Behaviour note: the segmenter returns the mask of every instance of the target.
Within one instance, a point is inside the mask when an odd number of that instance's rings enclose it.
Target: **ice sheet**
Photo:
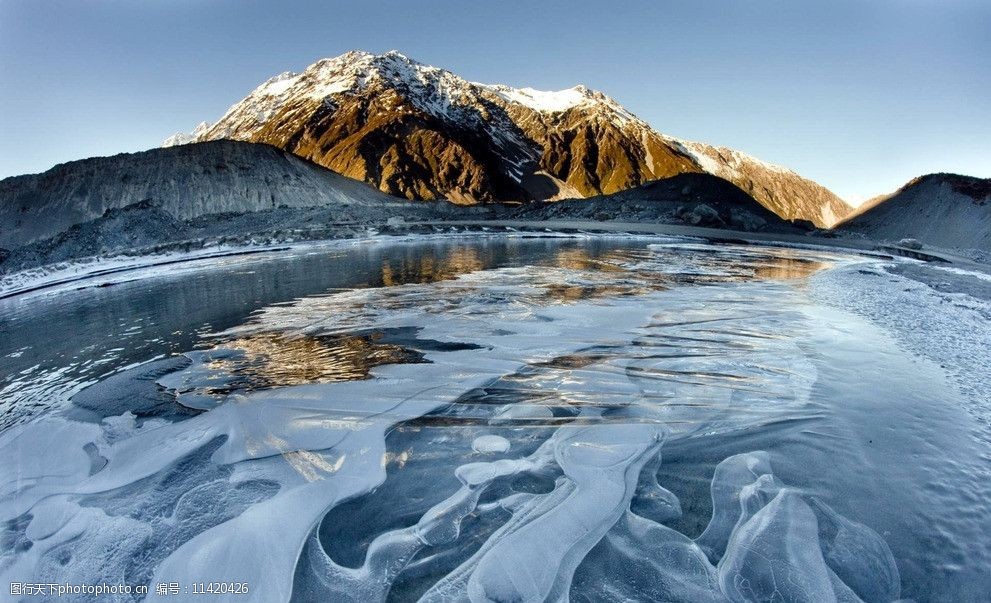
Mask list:
[[[444,343],[423,352],[427,363],[375,365],[366,380],[240,389],[217,353],[196,351],[157,380],[184,404],[207,411],[181,421],[137,420],[129,413],[87,424],[54,414],[0,434],[0,451],[19,469],[0,491],[5,542],[16,543],[0,562],[0,578],[21,581],[157,583],[248,582],[250,593],[214,596],[213,601],[383,601],[406,575],[430,576],[430,584],[408,590],[424,601],[661,599],[673,601],[755,600],[776,595],[795,600],[892,600],[899,596],[898,573],[883,538],[775,478],[769,455],[758,450],[720,462],[711,485],[713,518],[696,541],[668,526],[682,515],[681,501],[658,480],[663,446],[701,434],[729,434],[764,424],[786,410],[793,417],[805,411],[817,371],[796,339],[809,317],[788,309],[800,295],[787,282],[810,266],[769,261],[758,253],[736,249],[730,259],[693,259],[682,250],[660,247],[603,261],[572,254],[549,266],[510,267],[472,272],[451,280],[336,292],[269,307],[216,338],[243,338],[263,333],[318,337],[372,330],[415,329],[418,339]],[[337,507],[377,493],[409,463],[430,463],[429,453],[438,454],[429,503],[411,506],[395,522],[372,534],[357,563],[342,563],[321,536],[321,525]],[[402,427],[415,434],[431,421],[452,423],[458,433],[416,451],[391,449],[388,438]],[[756,315],[741,300],[755,301],[774,309]],[[459,449],[452,467],[438,457]],[[213,387],[209,400],[196,392]]]

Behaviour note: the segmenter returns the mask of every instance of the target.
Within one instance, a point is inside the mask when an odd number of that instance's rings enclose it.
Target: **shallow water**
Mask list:
[[[859,286],[877,299],[901,283],[867,279],[858,270],[882,271],[875,260],[835,253],[707,244],[660,238],[493,238],[367,244],[238,258],[108,287],[1,301],[0,452],[7,467],[0,506],[5,524],[0,570],[4,581],[147,584],[164,583],[247,582],[250,593],[227,596],[236,601],[421,600],[859,600],[980,601],[991,589],[988,416],[967,392],[986,391],[986,374],[964,383],[902,341],[900,333],[849,299]],[[972,340],[987,336],[978,322]]]

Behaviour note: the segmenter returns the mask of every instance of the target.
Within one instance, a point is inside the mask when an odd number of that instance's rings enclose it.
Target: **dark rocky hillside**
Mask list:
[[[707,174],[681,174],[610,195],[591,197],[587,199],[529,204],[509,210],[507,214],[513,218],[534,220],[565,219],[607,221],[612,220],[646,223],[662,223],[780,234],[808,232],[814,228],[810,222],[784,220],[763,206],[734,184]]]
[[[0,247],[9,249],[58,234],[75,225],[106,216],[123,207],[140,207],[159,210],[162,216],[181,221],[205,215],[229,212],[244,213],[283,207],[292,208],[351,205],[391,205],[397,200],[364,184],[342,176],[282,150],[266,145],[229,141],[206,143],[82,160],[59,165],[43,173],[13,177],[0,181]]]
[[[983,179],[953,174],[939,173],[916,178],[894,193],[870,201],[858,210],[857,214],[836,227],[839,232],[859,235],[880,240],[916,239],[922,243],[939,247],[991,250],[991,179]]]

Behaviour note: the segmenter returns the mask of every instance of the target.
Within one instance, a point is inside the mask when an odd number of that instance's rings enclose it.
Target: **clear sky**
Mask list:
[[[916,175],[943,170],[991,178],[991,3],[987,0],[657,0],[638,2],[493,2],[409,0],[405,2],[304,2],[237,0],[0,0],[0,177],[43,170],[67,160],[156,147],[165,136],[217,117],[266,78],[354,48],[380,53],[394,48],[420,61],[449,69],[471,80],[557,90],[581,83],[608,93],[663,133],[736,148],[787,166],[854,201],[892,190]]]

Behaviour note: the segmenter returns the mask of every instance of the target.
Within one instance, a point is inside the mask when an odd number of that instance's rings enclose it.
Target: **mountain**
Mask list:
[[[380,56],[355,50],[334,58],[321,60],[299,73],[284,73],[269,79],[228,110],[215,124],[202,123],[190,134],[179,134],[165,141],[165,145],[221,139],[269,143],[352,178],[367,182],[392,195],[419,200],[444,199],[463,205],[584,197],[612,193],[680,173],[709,173],[729,180],[780,216],[830,226],[851,210],[844,202],[823,187],[792,172],[729,149],[676,139],[658,132],[604,94],[581,86],[554,92],[470,82],[446,70],[421,64],[395,51]]]
[[[157,210],[174,220],[186,220],[209,214],[253,212],[280,207],[301,207],[357,205],[396,205],[396,200],[372,188],[271,146],[230,141],[217,141],[71,162],[57,166],[41,174],[19,176],[0,180],[0,247],[10,249],[63,232],[72,226],[109,215],[122,208],[138,206]]]
[[[532,221],[555,220],[612,220],[643,223],[658,223],[781,234],[804,234],[808,230],[782,218],[759,204],[748,194],[732,183],[710,174],[686,173],[657,180],[613,194],[541,204],[526,204],[507,209],[505,217]]]
[[[855,214],[837,226],[839,232],[858,233],[871,238],[893,240],[904,238],[913,238],[927,244],[943,247],[991,250],[991,180],[939,172],[914,179],[894,193],[872,199],[859,208]]]

